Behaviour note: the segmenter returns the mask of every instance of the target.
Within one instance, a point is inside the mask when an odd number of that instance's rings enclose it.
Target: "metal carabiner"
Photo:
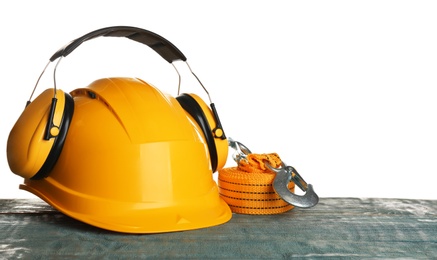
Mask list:
[[[314,206],[318,203],[319,199],[318,195],[315,193],[313,188],[311,184],[307,184],[293,166],[287,166],[283,161],[280,168],[273,167],[268,163],[264,164],[271,170],[277,174],[273,182],[273,187],[276,193],[285,201],[297,207],[304,208],[309,208]],[[305,194],[301,196],[295,194],[288,189],[288,185],[290,181],[293,181]]]
[[[239,142],[232,139],[233,138],[228,137],[228,142],[229,146],[235,150],[235,153],[231,156],[238,165],[241,160],[247,160],[247,155],[251,154],[252,153],[246,146]]]

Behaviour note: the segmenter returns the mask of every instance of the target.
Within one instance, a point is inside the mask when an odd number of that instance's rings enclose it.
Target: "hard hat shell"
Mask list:
[[[150,233],[188,230],[218,225],[226,222],[231,218],[232,214],[227,204],[220,198],[217,186],[213,179],[207,146],[204,141],[200,129],[187,115],[175,98],[162,92],[140,79],[124,78],[109,78],[96,81],[86,88],[78,89],[70,92],[74,99],[74,113],[62,151],[55,166],[48,177],[40,180],[25,179],[20,188],[32,192],[63,213],[86,223],[102,228],[114,231],[132,233]],[[221,158],[227,158],[227,151],[221,149]]]

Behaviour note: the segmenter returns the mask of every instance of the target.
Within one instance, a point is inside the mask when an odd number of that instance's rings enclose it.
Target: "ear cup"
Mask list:
[[[53,123],[54,127],[51,130],[52,136],[47,140],[44,138],[51,111],[50,107],[51,101],[54,96],[54,89],[47,89],[25,108],[9,134],[7,145],[7,155],[10,168],[14,173],[25,178],[39,179],[47,176],[52,169],[56,162],[62,149],[73,114],[74,108],[74,103],[73,99],[69,94],[57,89],[56,93],[57,101],[53,111]]]
[[[222,168],[226,162],[227,157],[228,145],[227,140],[222,138],[215,138],[212,131],[216,126],[216,124],[213,113],[202,99],[196,95],[192,94],[182,94],[176,98],[182,107],[196,122],[201,129],[204,135],[208,148],[210,156],[212,171],[214,172]]]

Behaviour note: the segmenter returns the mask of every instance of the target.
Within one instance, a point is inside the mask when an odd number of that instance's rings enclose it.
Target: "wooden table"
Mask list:
[[[39,199],[31,200],[0,200],[0,259],[135,259],[139,258],[186,259],[282,259],[295,258],[313,259],[321,257],[335,259],[399,258],[404,259],[437,259],[437,200],[350,198],[321,198],[318,205],[309,209],[295,209],[279,215],[246,215],[234,214],[231,220],[223,225],[197,230],[158,234],[136,235],[111,232],[96,228],[75,220],[58,212]]]

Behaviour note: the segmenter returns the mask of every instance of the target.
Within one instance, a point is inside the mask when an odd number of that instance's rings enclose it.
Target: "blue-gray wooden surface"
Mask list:
[[[286,259],[291,258],[316,259],[321,257],[331,259],[437,259],[437,200],[333,198],[322,198],[317,206],[310,209],[294,209],[284,214],[259,216],[234,214],[230,221],[222,225],[198,230],[159,234],[135,235],[110,232],[90,226],[61,214],[40,200],[0,200],[0,259],[136,259],[140,258],[185,259]]]

